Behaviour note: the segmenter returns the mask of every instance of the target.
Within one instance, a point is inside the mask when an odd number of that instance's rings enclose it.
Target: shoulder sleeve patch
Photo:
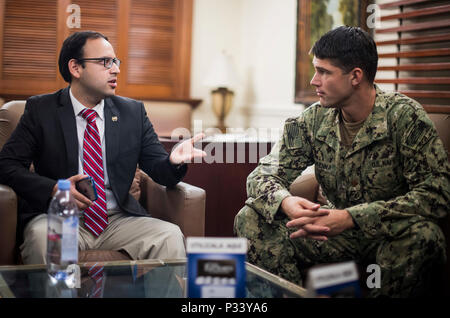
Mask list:
[[[405,134],[404,141],[404,145],[412,149],[416,150],[421,149],[435,134],[435,130],[431,124],[422,120],[418,119],[414,124],[409,127]]]
[[[301,134],[301,130],[300,123],[296,121],[287,121],[285,125],[284,137],[286,146],[289,149],[293,149],[298,148],[300,147],[302,143],[301,138],[302,138]]]

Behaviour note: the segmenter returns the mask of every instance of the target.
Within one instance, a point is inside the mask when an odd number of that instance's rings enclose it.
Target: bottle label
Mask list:
[[[62,232],[61,255],[61,261],[72,262],[78,262],[78,226],[79,220],[77,216],[72,216],[67,218],[63,221]]]

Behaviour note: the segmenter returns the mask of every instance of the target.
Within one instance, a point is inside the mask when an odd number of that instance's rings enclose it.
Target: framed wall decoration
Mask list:
[[[334,28],[342,25],[359,26],[369,32],[366,22],[369,13],[367,13],[367,6],[373,2],[373,0],[298,0],[297,29],[296,64],[295,95],[295,102],[303,104],[307,106],[318,100],[314,88],[309,84],[314,74],[314,69],[312,65],[313,56],[309,54],[311,48],[321,35]]]

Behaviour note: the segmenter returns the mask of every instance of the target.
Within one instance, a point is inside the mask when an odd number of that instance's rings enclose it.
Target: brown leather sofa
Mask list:
[[[447,248],[446,252],[447,256],[447,264],[437,270],[433,277],[433,296],[450,296],[450,215],[447,215],[447,217],[440,220],[439,224],[446,238]],[[318,183],[314,175],[310,173],[299,176],[293,183],[292,183],[289,190],[292,195],[306,198],[310,201],[322,204],[326,204],[326,199],[322,194]],[[449,160],[450,160],[450,113],[428,113],[429,117],[434,123],[438,133],[446,148]],[[360,276],[364,278],[365,268],[360,267]]]
[[[130,191],[140,202],[153,217],[158,218],[177,224],[186,237],[191,236],[204,236],[205,224],[205,201],[206,195],[203,189],[181,182],[173,188],[167,188],[156,183],[142,171],[137,169],[134,181]],[[17,214],[17,198],[15,192],[8,186],[0,185],[0,265],[15,264],[20,263],[20,257],[16,240]],[[0,109],[0,150],[15,128],[24,110],[25,101],[12,101],[3,105]],[[118,251],[108,251],[91,250],[79,252],[79,262],[94,261],[127,260],[129,256]]]

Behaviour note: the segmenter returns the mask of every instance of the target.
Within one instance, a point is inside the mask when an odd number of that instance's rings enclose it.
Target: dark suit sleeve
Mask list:
[[[185,175],[187,171],[187,165],[182,165],[178,167],[172,164],[169,159],[169,155],[160,142],[146,113],[143,103],[141,108],[142,118],[142,123],[143,127],[141,152],[139,162],[140,168],[145,172],[156,182],[163,185],[171,187],[175,186]]]
[[[46,177],[41,176],[29,170],[31,164],[34,160],[39,149],[39,142],[41,135],[38,122],[36,110],[33,99],[29,99],[26,104],[24,113],[8,141],[4,145],[0,153],[0,183],[10,186],[15,192],[37,210],[45,212],[54,186],[56,181]]]

